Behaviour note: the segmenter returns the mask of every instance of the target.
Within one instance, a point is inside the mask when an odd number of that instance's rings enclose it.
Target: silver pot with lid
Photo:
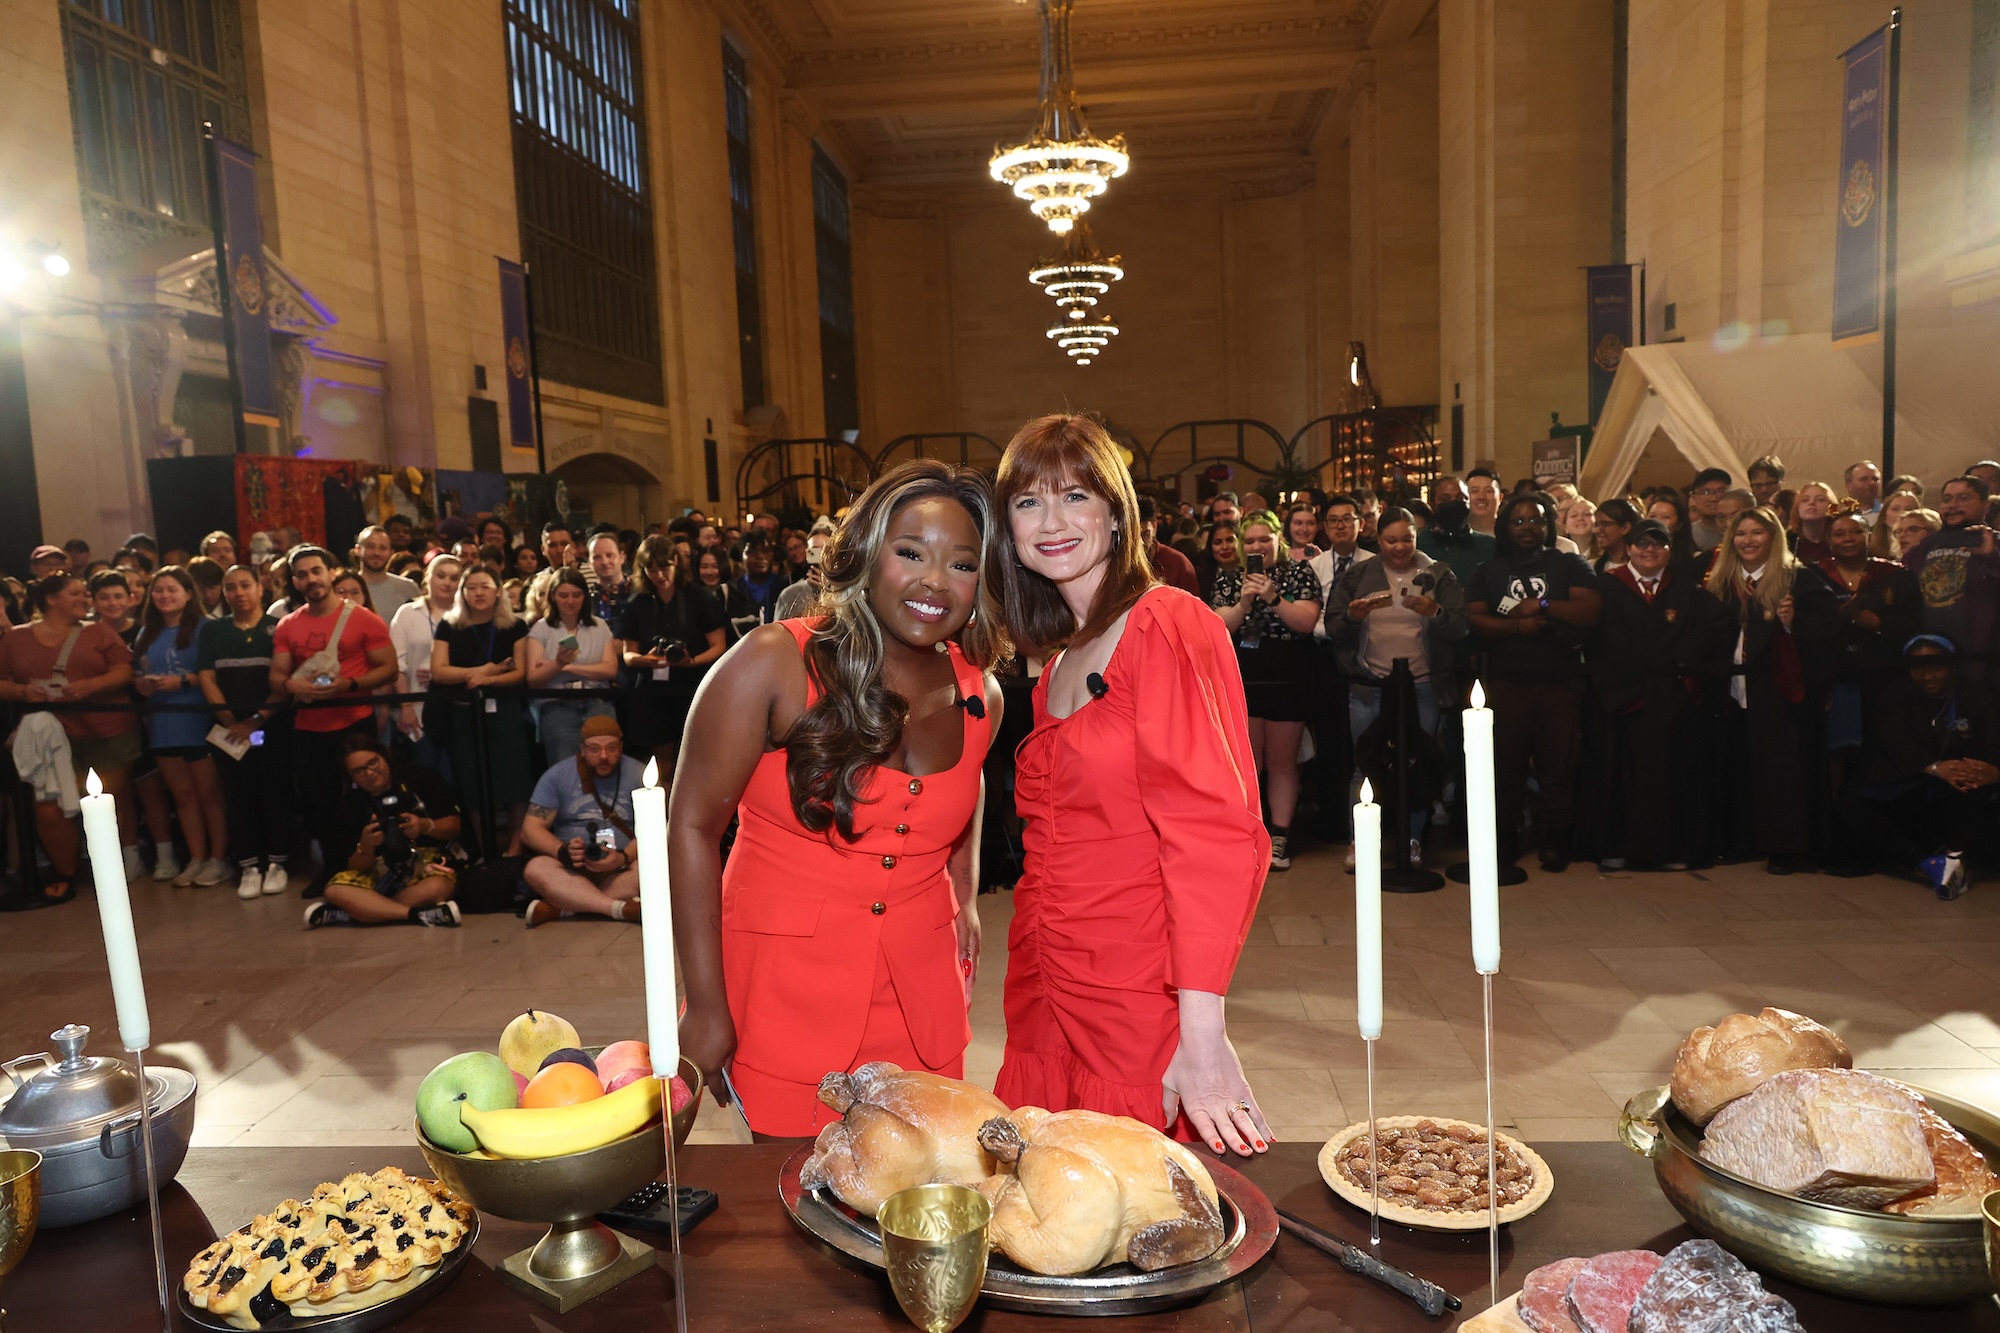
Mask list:
[[[141,1079],[132,1066],[116,1058],[85,1055],[90,1028],[72,1023],[50,1034],[56,1052],[26,1055],[0,1064],[8,1083],[0,1089],[0,1139],[8,1147],[33,1150],[43,1154],[41,1227],[60,1227],[94,1220],[116,1213],[145,1198],[144,1160],[140,1143]],[[185,1159],[193,1129],[196,1081],[192,1072],[172,1067],[151,1067],[146,1070],[146,1095],[153,1119],[155,1165],[162,1187],[175,1176]]]

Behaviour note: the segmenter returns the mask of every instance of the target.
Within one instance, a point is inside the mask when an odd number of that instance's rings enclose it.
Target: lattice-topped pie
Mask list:
[[[306,1201],[288,1200],[197,1254],[182,1283],[190,1303],[240,1329],[255,1329],[282,1315],[311,1318],[349,1313],[378,1305],[421,1285],[466,1238],[475,1212],[435,1181],[410,1177],[391,1166],[370,1175],[357,1173],[318,1187]]]

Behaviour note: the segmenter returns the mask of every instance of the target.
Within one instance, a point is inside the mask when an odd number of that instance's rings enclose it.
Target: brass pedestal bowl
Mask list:
[[[0,1150],[0,1278],[4,1278],[23,1258],[37,1233],[41,1195],[41,1175],[42,1155],[34,1150]],[[6,1311],[0,1307],[0,1333],[6,1329]]]
[[[563,1314],[653,1266],[653,1248],[615,1232],[595,1220],[595,1215],[613,1207],[659,1177],[665,1166],[665,1144],[661,1125],[655,1122],[623,1138],[584,1152],[539,1159],[509,1159],[454,1153],[439,1147],[419,1133],[420,1148],[436,1177],[481,1212],[509,1220],[550,1224],[548,1232],[534,1245],[505,1259],[498,1273],[509,1285]],[[675,1147],[684,1145],[698,1113],[703,1087],[700,1072],[683,1059],[679,1072],[695,1096],[672,1118]]]
[[[1978,1216],[1943,1218],[1899,1215],[1813,1202],[1766,1188],[1700,1157],[1701,1132],[1672,1105],[1669,1086],[1636,1093],[1621,1116],[1620,1135],[1627,1147],[1651,1159],[1661,1191],[1689,1224],[1757,1268],[1840,1298],[1903,1305],[1942,1305],[1966,1301],[1991,1291]],[[2000,1117],[1963,1101],[1921,1088],[1912,1089],[1992,1159],[2000,1147]]]

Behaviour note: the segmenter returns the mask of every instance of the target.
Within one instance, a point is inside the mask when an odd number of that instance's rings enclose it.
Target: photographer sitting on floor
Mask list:
[[[459,909],[449,900],[455,889],[460,856],[454,841],[460,830],[460,813],[453,790],[433,770],[413,765],[392,769],[387,751],[373,735],[354,734],[344,742],[342,761],[352,788],[332,816],[326,850],[330,864],[341,864],[326,885],[323,900],[310,903],[305,915],[306,929],[339,924],[405,923],[456,928],[460,923]]]
[[[523,876],[537,896],[524,915],[529,930],[569,913],[595,914],[633,923],[639,921],[637,850],[633,842],[633,792],[644,782],[639,761],[625,756],[621,730],[615,719],[600,716],[586,719],[581,728],[582,744],[577,757],[548,768],[535,787],[523,827],[523,841],[534,854]]]

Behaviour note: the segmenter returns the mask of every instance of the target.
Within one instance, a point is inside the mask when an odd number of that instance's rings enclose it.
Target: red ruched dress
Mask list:
[[[762,756],[738,805],[739,830],[721,881],[723,974],[738,1042],[729,1070],[752,1130],[773,1136],[808,1137],[839,1116],[816,1100],[821,1077],[876,1060],[960,1078],[970,1033],[955,927],[957,904],[946,862],[973,818],[988,741],[989,720],[967,713],[960,760],[950,769],[919,778],[882,766],[869,773],[855,814],[856,840],[850,843],[835,830],[815,835],[800,824],[790,804],[784,749]],[[950,645],[960,698],[984,698],[984,677]],[[812,621],[780,621],[804,649]],[[809,680],[807,705],[819,696]]]
[[[1008,1040],[995,1094],[1011,1106],[1088,1109],[1127,1116],[1166,1130],[1161,1080],[1179,1041],[1178,989],[1226,993],[1259,899],[1271,855],[1248,733],[1243,687],[1230,637],[1220,618],[1196,597],[1162,585],[1139,599],[1102,675],[1108,690],[1061,719],[1047,712],[1046,670],[1034,693],[1034,727],[1016,754],[1016,805],[1025,822],[1025,869],[1016,889],[1004,1002]],[[1191,1139],[1183,1117],[1173,1130]]]

